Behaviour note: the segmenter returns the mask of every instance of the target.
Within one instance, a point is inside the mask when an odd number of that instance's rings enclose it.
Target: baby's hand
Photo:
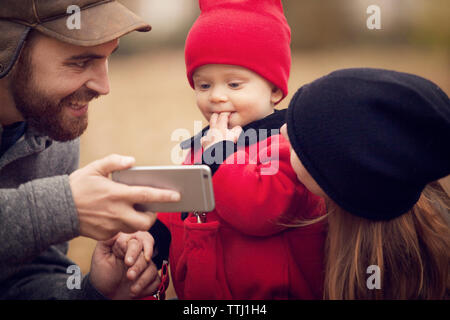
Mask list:
[[[232,141],[236,143],[242,131],[242,127],[236,125],[233,129],[228,129],[228,124],[230,113],[228,112],[224,112],[219,114],[213,113],[210,119],[210,128],[206,136],[201,139],[201,143],[204,150],[205,150],[210,146],[221,141],[228,140]]]

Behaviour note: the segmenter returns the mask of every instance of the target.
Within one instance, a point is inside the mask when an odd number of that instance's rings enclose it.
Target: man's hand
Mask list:
[[[80,230],[80,235],[99,240],[109,239],[119,232],[131,233],[137,231],[148,231],[156,219],[156,214],[148,212],[139,212],[134,209],[133,205],[137,203],[158,202],[174,202],[179,201],[180,197],[179,193],[175,191],[158,189],[149,187],[129,186],[115,182],[109,179],[109,174],[114,171],[128,169],[134,165],[134,158],[115,155],[111,155],[100,160],[95,161],[72,173],[69,178],[74,201],[79,214]]]
[[[104,295],[111,299],[121,299],[140,298],[154,294],[160,284],[160,280],[156,266],[151,260],[154,241],[152,236],[147,232],[137,232],[133,234],[128,234],[120,233],[110,240],[98,242],[93,255],[90,274],[90,280],[93,286]]]
[[[236,126],[231,129],[228,128],[228,124],[230,113],[228,112],[224,112],[219,114],[215,113],[212,114],[210,120],[210,127],[206,136],[201,139],[201,143],[204,150],[205,150],[212,145],[221,141],[228,140],[232,141],[236,143],[242,131],[242,127]]]

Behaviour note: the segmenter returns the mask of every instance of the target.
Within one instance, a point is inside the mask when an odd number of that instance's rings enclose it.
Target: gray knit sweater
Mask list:
[[[38,134],[29,127],[23,137],[12,146],[0,159],[0,299],[94,299],[105,298],[89,283],[89,277],[85,276],[81,283],[81,289],[68,289],[67,278],[73,274],[66,269],[74,263],[67,258],[68,241],[79,235],[79,222],[69,183],[68,175],[78,167],[79,153],[79,139],[65,143],[60,143]],[[3,131],[0,125],[0,138]]]

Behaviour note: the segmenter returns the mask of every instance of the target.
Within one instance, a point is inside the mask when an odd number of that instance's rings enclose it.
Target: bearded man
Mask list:
[[[0,299],[70,299],[137,298],[154,293],[160,282],[156,268],[152,261],[153,239],[148,232],[138,232],[148,230],[155,221],[154,214],[134,211],[133,203],[179,201],[179,194],[168,190],[126,186],[109,180],[111,171],[126,169],[134,164],[134,158],[112,155],[78,169],[79,153],[79,136],[87,129],[89,101],[109,93],[108,58],[117,48],[120,37],[135,30],[143,32],[150,30],[150,26],[140,18],[117,2],[108,0],[2,0],[0,10]],[[80,287],[75,289],[68,285],[68,269],[73,263],[66,256],[69,240],[81,235],[99,240],[93,255],[90,273],[82,279]],[[80,10],[80,28],[69,28],[70,9],[75,4]]]

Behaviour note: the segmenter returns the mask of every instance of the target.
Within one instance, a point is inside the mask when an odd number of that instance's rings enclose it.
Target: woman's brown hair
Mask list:
[[[449,223],[448,219],[450,203],[449,197],[437,181],[427,185],[418,201],[410,211],[394,219],[387,221],[374,221],[352,215],[341,208],[331,200],[327,199],[328,232],[325,255],[326,259],[324,293],[324,299],[437,299],[448,298],[449,291],[450,239]],[[379,289],[369,289],[367,281],[371,274],[366,272],[371,264],[379,267],[381,280]]]

